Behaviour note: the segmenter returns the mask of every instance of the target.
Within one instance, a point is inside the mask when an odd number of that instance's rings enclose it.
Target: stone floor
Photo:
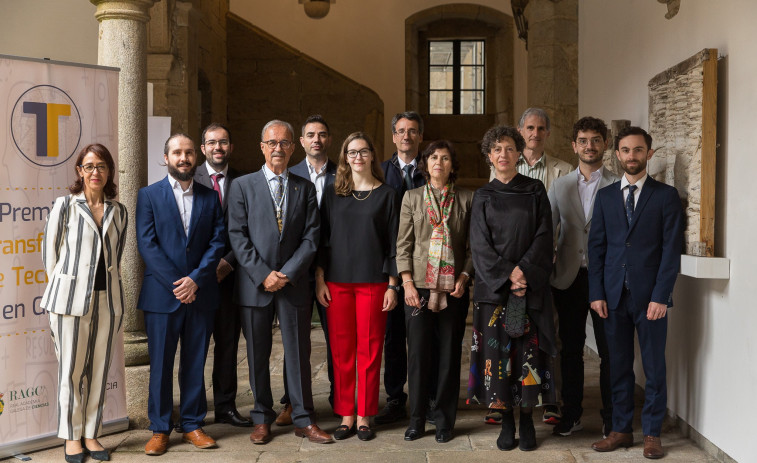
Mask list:
[[[248,439],[249,429],[221,424],[209,424],[203,429],[218,441],[219,449],[201,450],[181,441],[181,436],[173,433],[168,453],[154,459],[144,456],[144,446],[150,436],[150,431],[133,430],[102,437],[100,442],[112,451],[112,461],[123,462],[152,460],[165,463],[250,461],[259,462],[351,462],[355,461],[396,463],[413,462],[468,463],[472,461],[549,462],[643,462],[640,431],[634,434],[636,444],[631,448],[603,454],[591,450],[590,444],[601,437],[601,422],[599,414],[598,360],[587,354],[585,410],[583,420],[584,430],[569,437],[556,437],[551,434],[551,426],[538,422],[536,426],[539,447],[533,452],[522,452],[517,449],[507,452],[498,451],[495,442],[500,430],[498,426],[483,424],[483,408],[464,405],[468,362],[465,353],[469,351],[470,336],[466,336],[460,395],[461,399],[454,439],[446,444],[435,443],[433,426],[427,426],[426,436],[413,442],[404,442],[403,436],[407,422],[374,428],[378,436],[370,442],[361,442],[355,437],[328,445],[316,445],[294,436],[292,427],[273,427],[273,442],[263,446],[252,445]],[[325,344],[322,330],[316,326],[312,332],[313,391],[319,426],[332,433],[340,421],[332,415],[327,399],[328,382],[325,364]],[[684,437],[675,427],[667,426],[662,433],[667,462],[713,462],[717,461]],[[238,405],[243,414],[248,413],[253,401],[247,380],[246,352],[243,338],[240,348]],[[275,399],[282,394],[282,349],[277,332],[271,363],[271,371]],[[52,449],[30,453],[34,462],[62,461],[61,446]],[[206,381],[209,404],[212,408],[211,362],[206,363]],[[209,411],[207,422],[213,423],[213,412]],[[640,429],[638,413],[634,427]]]

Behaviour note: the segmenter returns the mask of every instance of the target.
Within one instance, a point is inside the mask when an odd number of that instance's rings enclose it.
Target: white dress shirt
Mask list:
[[[281,177],[283,181],[283,197],[281,207],[281,213],[282,227],[285,222],[288,198],[288,169],[279,175],[274,174],[264,163],[263,168],[262,168],[267,181],[274,205],[276,208],[276,200],[275,195],[278,188],[278,182],[277,178]]]
[[[317,202],[320,208],[322,193],[325,186],[326,176],[328,161],[322,165],[320,171],[316,171],[315,167],[310,164],[309,159],[306,158],[306,165],[308,169],[310,180],[314,185],[316,189],[317,197]]]
[[[185,232],[188,235],[191,217],[193,201],[193,180],[190,180],[190,185],[185,191],[179,182],[169,174],[168,177],[177,205]]]
[[[598,189],[599,182],[603,173],[604,165],[597,170],[591,173],[588,181],[585,180],[584,176],[579,169],[576,169],[578,180],[578,190],[584,212],[585,219],[588,219],[595,196]]]
[[[228,163],[222,171],[218,172],[211,167],[207,161],[205,163],[208,173],[211,178],[211,182],[214,175],[218,174],[222,174],[224,176],[218,180],[219,185],[221,192],[222,205],[225,198],[225,184],[227,179],[228,173]]]

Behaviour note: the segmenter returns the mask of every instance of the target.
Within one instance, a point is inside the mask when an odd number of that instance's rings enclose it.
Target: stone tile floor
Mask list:
[[[265,446],[253,446],[248,439],[249,429],[222,424],[209,424],[203,429],[218,441],[219,449],[201,450],[181,441],[181,435],[172,434],[168,452],[164,456],[149,458],[144,453],[144,446],[152,433],[144,430],[132,430],[102,437],[100,442],[111,451],[113,462],[154,461],[164,463],[181,462],[231,462],[236,461],[268,463],[283,462],[385,462],[389,463],[420,462],[468,463],[472,461],[545,462],[643,462],[641,431],[634,434],[636,444],[631,448],[603,454],[591,450],[590,445],[601,437],[601,421],[598,411],[601,405],[598,383],[598,359],[587,354],[583,430],[568,437],[556,437],[551,434],[552,427],[535,420],[539,447],[534,452],[522,452],[517,449],[507,452],[498,451],[495,442],[499,432],[499,426],[483,424],[483,407],[464,405],[466,389],[470,336],[466,334],[461,375],[460,407],[454,439],[446,444],[435,443],[433,426],[427,425],[427,435],[415,442],[404,442],[403,437],[407,422],[374,428],[378,437],[370,442],[361,442],[355,437],[328,445],[316,445],[295,436],[292,427],[273,427],[273,441]],[[325,359],[325,344],[322,330],[315,326],[312,332],[312,365],[313,391],[319,426],[331,433],[339,425],[339,419],[333,416],[327,400],[329,390]],[[713,462],[717,461],[686,438],[674,426],[666,426],[662,436],[667,462]],[[239,353],[239,390],[237,402],[240,411],[246,415],[254,402],[249,386],[245,344],[242,338]],[[283,392],[282,362],[283,354],[279,336],[276,332],[270,366],[276,402]],[[36,462],[63,461],[61,446],[28,454]],[[205,371],[209,405],[212,409],[211,362],[207,362]],[[207,423],[213,423],[213,410],[208,413]],[[640,429],[638,413],[634,427]],[[640,405],[644,398],[637,397]],[[380,405],[385,401],[382,393]],[[541,415],[537,409],[535,418]]]

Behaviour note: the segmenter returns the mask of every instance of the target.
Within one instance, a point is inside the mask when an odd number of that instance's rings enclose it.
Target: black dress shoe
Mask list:
[[[94,459],[100,461],[110,461],[110,455],[107,449],[99,450],[89,450],[86,446],[84,438],[81,439],[82,447],[84,455],[90,455]]]
[[[404,439],[406,441],[413,441],[422,437],[422,432],[417,429],[413,427],[408,427],[406,431],[405,430]]]
[[[64,453],[65,461],[69,463],[83,463],[84,459],[84,453],[83,451],[77,454],[70,455],[66,453],[65,447],[65,443],[63,447]]]
[[[351,428],[345,425],[341,425],[337,427],[333,434],[334,440],[343,440],[348,438],[356,434],[357,430],[356,426],[354,423]]]
[[[372,440],[375,436],[375,434],[373,430],[368,426],[360,426],[357,430],[357,434],[358,438],[362,441],[368,441]]]
[[[375,425],[380,425],[389,424],[403,419],[407,417],[407,412],[404,404],[402,404],[397,400],[392,400],[387,402],[386,406],[375,416],[374,421]]]
[[[436,432],[436,442],[440,443],[444,443],[448,442],[452,439],[453,435],[451,431],[452,430],[444,429],[437,429]]]
[[[240,427],[252,427],[253,423],[249,420],[242,417],[237,410],[229,410],[231,411],[216,413],[215,418],[215,423],[224,423],[229,424],[233,426]]]

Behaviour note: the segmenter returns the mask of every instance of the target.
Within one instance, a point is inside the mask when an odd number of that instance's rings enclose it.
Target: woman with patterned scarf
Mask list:
[[[468,284],[473,268],[468,240],[471,206],[473,192],[455,187],[455,179],[459,166],[453,146],[446,140],[430,143],[419,159],[418,168],[427,179],[427,185],[406,192],[401,205],[396,262],[405,293],[405,314],[408,349],[408,383],[410,410],[410,421],[404,437],[409,442],[424,435],[426,419],[436,425],[436,441],[443,444],[451,439],[455,423],[460,384],[461,350],[469,304]]]

